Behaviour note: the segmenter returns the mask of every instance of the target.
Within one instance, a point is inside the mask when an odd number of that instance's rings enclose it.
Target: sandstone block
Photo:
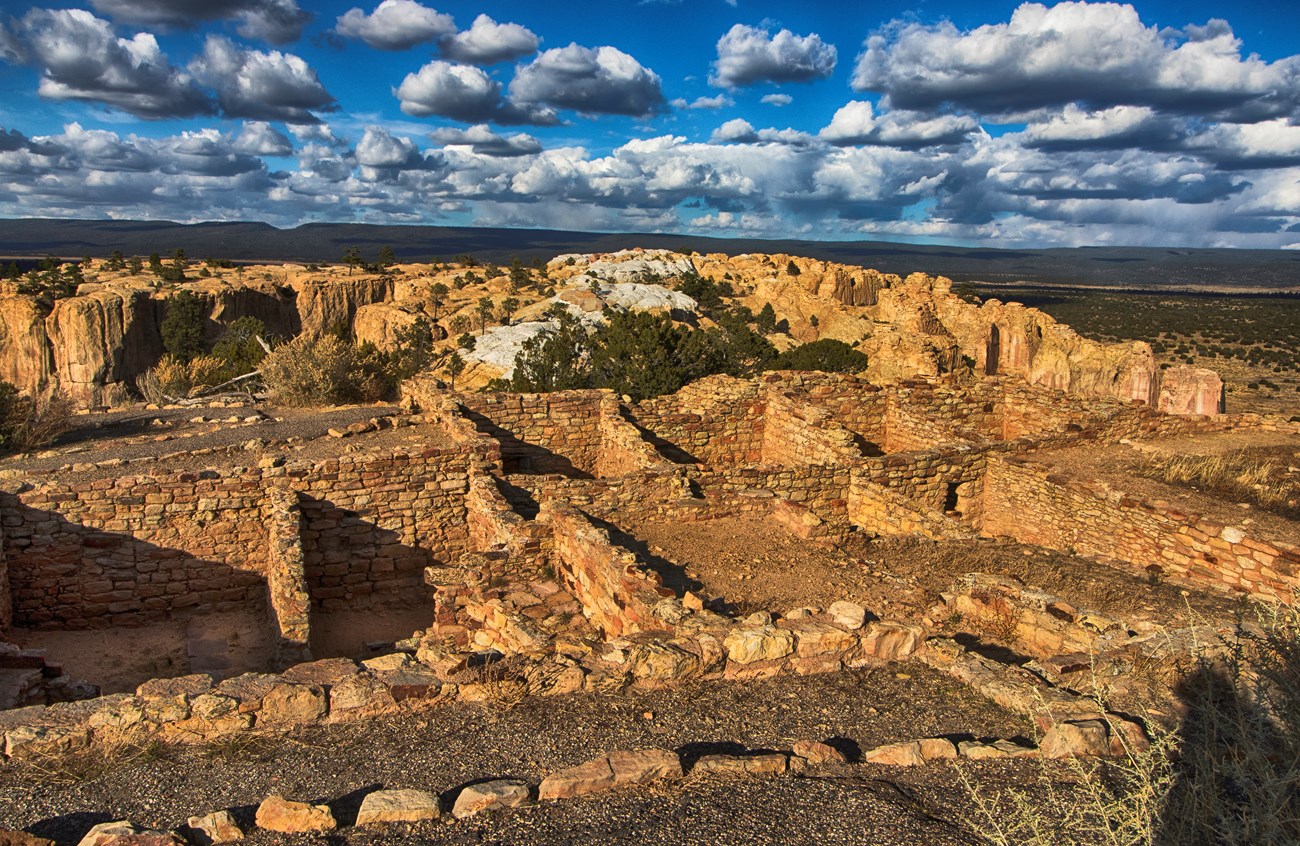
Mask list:
[[[190,841],[201,846],[212,846],[234,842],[244,839],[244,833],[228,810],[220,810],[206,815],[189,817],[187,836]]]
[[[324,691],[319,685],[280,684],[268,691],[262,699],[262,705],[258,718],[258,724],[264,726],[291,725],[311,722],[324,716],[327,710],[327,705]]]
[[[724,754],[707,755],[700,758],[692,768],[692,773],[758,776],[772,776],[784,774],[788,768],[788,759],[784,753],[760,753],[756,754],[728,755]]]
[[[842,752],[829,744],[813,741],[802,740],[794,743],[792,750],[794,755],[812,764],[847,763],[847,759]]]
[[[539,800],[553,800],[573,797],[610,789],[615,783],[613,771],[607,758],[603,757],[592,761],[554,773],[543,779],[539,787]]]
[[[657,749],[615,751],[609,754],[608,759],[617,786],[648,783],[652,781],[669,778],[681,778],[683,772],[679,756],[673,751]]]
[[[907,741],[880,746],[867,751],[863,755],[863,760],[872,763],[894,766],[916,766],[926,763],[921,751],[921,744],[917,741]]]
[[[0,846],[55,846],[54,841],[32,835],[22,831],[6,830],[0,830]]]
[[[185,846],[185,841],[172,833],[141,829],[129,821],[118,821],[97,824],[83,837],[77,846]]]
[[[439,818],[440,812],[439,798],[433,793],[412,789],[393,789],[376,791],[365,796],[357,814],[357,826],[380,823],[415,822]]]
[[[729,660],[739,664],[749,664],[759,661],[780,659],[794,652],[794,637],[791,632],[768,626],[751,628],[740,628],[728,635],[724,641]]]
[[[478,784],[466,786],[459,793],[452,809],[452,815],[459,820],[484,812],[524,806],[532,803],[531,789],[527,783],[513,779],[500,779]]]
[[[1061,722],[1050,727],[1044,735],[1040,744],[1042,754],[1049,759],[1084,756],[1101,757],[1108,755],[1110,751],[1110,745],[1105,724],[1099,720]]]
[[[927,738],[919,741],[921,755],[927,762],[939,760],[948,760],[958,757],[957,749],[951,741],[945,738]]]
[[[334,830],[337,826],[331,810],[326,806],[288,800],[278,796],[269,796],[259,805],[255,817],[257,826],[262,829],[283,833],[298,833],[328,831]]]

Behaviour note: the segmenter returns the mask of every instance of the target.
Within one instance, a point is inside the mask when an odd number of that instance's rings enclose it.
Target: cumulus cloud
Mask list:
[[[425,65],[416,73],[408,74],[394,93],[399,100],[402,111],[413,116],[441,116],[468,123],[480,123],[553,125],[558,122],[553,111],[544,107],[522,106],[503,96],[502,85],[479,68],[436,60]]]
[[[760,101],[765,104],[781,107],[791,104],[793,101],[793,97],[787,94],[781,93],[771,93],[760,98]]]
[[[736,23],[717,43],[717,56],[709,82],[715,86],[731,88],[753,85],[762,82],[808,82],[828,77],[836,67],[837,53],[835,46],[825,43],[817,33],[799,36],[784,28],[773,36],[767,30]]]
[[[889,110],[878,115],[869,101],[851,101],[835,113],[830,124],[818,133],[822,139],[836,145],[879,145],[912,148],[961,143],[968,135],[978,129],[978,121],[967,115],[936,114]]]
[[[611,114],[646,117],[662,112],[666,107],[659,76],[629,55],[613,47],[587,48],[571,43],[568,47],[547,50],[530,63],[519,68],[510,85],[510,96],[518,102],[542,105],[592,114]]]
[[[1295,113],[1300,97],[1300,56],[1269,63],[1254,55],[1241,57],[1241,44],[1225,22],[1216,20],[1205,26],[1172,33],[1143,25],[1134,7],[1112,3],[1064,2],[1049,8],[1033,2],[1021,5],[1007,22],[962,31],[950,22],[931,25],[896,21],[868,38],[856,66],[852,84],[856,90],[886,93],[894,108],[928,110],[947,103],[989,114],[1056,106],[1078,101],[1097,109],[1120,105],[1148,106],[1164,111],[1241,120],[1258,120]]]
[[[725,122],[713,132],[710,140],[715,143],[737,143],[750,144],[767,143],[799,145],[811,144],[814,139],[808,134],[791,128],[783,129],[768,128],[757,130],[746,120],[738,118]]]
[[[711,97],[701,96],[692,101],[688,101],[683,98],[674,99],[671,104],[674,108],[698,110],[715,110],[736,105],[735,101],[724,93]]]
[[[487,124],[480,124],[463,129],[455,128],[444,128],[433,131],[429,136],[435,141],[445,146],[467,146],[476,154],[497,157],[514,157],[538,154],[542,149],[542,144],[534,137],[524,133],[506,136],[494,133]]]
[[[1210,128],[1186,141],[1185,148],[1195,152],[1225,170],[1271,169],[1300,166],[1300,127],[1282,118],[1274,120],[1252,124],[1221,124]]]
[[[1115,106],[1104,110],[1090,111],[1069,103],[1060,112],[1052,114],[1045,120],[1032,121],[1025,130],[1025,144],[1042,149],[1122,149],[1132,147],[1144,147],[1150,149],[1167,149],[1176,145],[1186,134],[1185,121],[1161,114],[1147,106]]]
[[[29,12],[18,24],[19,31],[25,36],[28,60],[42,69],[38,92],[49,99],[99,102],[145,118],[171,118],[213,113],[214,109],[208,98],[196,85],[191,75],[171,64],[152,34],[140,33],[128,39],[117,37],[108,22],[82,10],[35,10]]]
[[[245,122],[240,132],[235,138],[233,148],[236,152],[261,156],[289,156],[293,151],[293,145],[289,138],[266,122],[253,121]]]
[[[120,21],[136,24],[190,27],[201,21],[224,20],[239,20],[238,33],[244,37],[264,40],[277,45],[287,43],[300,37],[304,26],[313,16],[300,8],[294,0],[90,0],[95,9]]]
[[[330,111],[336,108],[334,99],[320,82],[315,72],[299,57],[277,51],[264,52],[242,48],[222,36],[208,36],[202,54],[191,62],[189,68],[200,82],[215,89],[223,113],[228,116],[299,123],[317,122],[314,111]]]
[[[455,61],[468,64],[487,65],[518,59],[536,52],[540,42],[539,37],[523,26],[515,23],[498,23],[486,14],[478,14],[470,28],[442,41],[441,50],[445,56]]]
[[[368,16],[361,8],[352,8],[337,19],[335,31],[341,36],[361,39],[369,46],[383,50],[404,50],[420,44],[449,37],[457,30],[451,15],[442,14],[413,0],[382,0]]]

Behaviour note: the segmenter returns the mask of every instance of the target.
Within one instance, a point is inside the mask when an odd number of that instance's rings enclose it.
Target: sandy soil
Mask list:
[[[797,738],[830,739],[851,753],[883,743],[929,735],[1028,736],[1030,726],[964,687],[924,667],[909,667],[905,673],[879,670],[739,683],[702,683],[672,690],[527,699],[516,707],[448,703],[431,711],[342,726],[314,727],[279,740],[187,750],[163,748],[106,764],[73,762],[51,771],[17,765],[0,766],[0,827],[17,827],[73,843],[96,821],[127,818],[148,826],[175,827],[192,814],[233,807],[245,820],[268,792],[330,803],[343,823],[353,820],[363,793],[384,787],[445,791],[478,779],[508,775],[532,780],[614,749],[654,747],[677,749],[688,757],[712,750],[786,748]],[[971,813],[952,767],[927,767],[910,770],[859,765],[834,778],[789,778],[755,781],[690,777],[683,783],[545,805],[462,823],[436,822],[368,830],[346,829],[321,839],[256,833],[249,846],[274,843],[459,844],[638,844],[726,843],[965,844],[975,842],[958,824]],[[971,766],[976,777],[997,785],[1026,780],[1032,765],[1004,762]]]
[[[685,586],[725,600],[741,611],[761,610],[782,611],[806,605],[823,608],[840,598],[858,602],[882,618],[918,617],[939,601],[939,595],[967,573],[980,572],[1011,577],[1065,598],[1076,605],[1123,619],[1155,619],[1170,625],[1187,625],[1198,619],[1232,619],[1240,604],[1228,598],[1148,582],[1145,576],[1038,547],[989,541],[940,543],[914,538],[862,539],[833,550],[806,543],[760,517],[739,517],[689,523],[645,522],[624,529],[643,541],[644,550],[660,559],[655,566],[674,571]]]

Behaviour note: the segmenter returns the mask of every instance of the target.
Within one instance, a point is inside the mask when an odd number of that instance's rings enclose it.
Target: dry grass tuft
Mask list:
[[[1057,764],[1045,763],[1031,787],[991,793],[982,788],[969,770],[961,770],[979,822],[971,830],[986,842],[1003,846],[1194,846],[1279,846],[1300,842],[1300,611],[1295,606],[1263,609],[1259,627],[1244,627],[1225,642],[1196,648],[1185,660],[1185,668],[1175,693],[1181,704],[1182,724],[1166,729],[1156,728],[1149,750],[1125,745],[1123,757],[1113,761],[1070,760]]]
[[[1300,517],[1300,474],[1271,458],[1254,455],[1244,449],[1218,455],[1172,455],[1155,461],[1140,470],[1143,475],[1175,485],[1187,485],[1218,493],[1290,517]]]

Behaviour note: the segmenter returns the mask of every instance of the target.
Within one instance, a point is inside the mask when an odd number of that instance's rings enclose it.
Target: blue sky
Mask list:
[[[96,218],[257,219],[283,226],[320,220],[670,232],[731,236],[877,239],[1001,246],[1126,244],[1300,248],[1300,42],[1288,3],[780,3],[745,0],[460,3],[401,0],[308,3],[304,0],[106,0],[37,4],[4,1],[0,10],[0,215]]]

